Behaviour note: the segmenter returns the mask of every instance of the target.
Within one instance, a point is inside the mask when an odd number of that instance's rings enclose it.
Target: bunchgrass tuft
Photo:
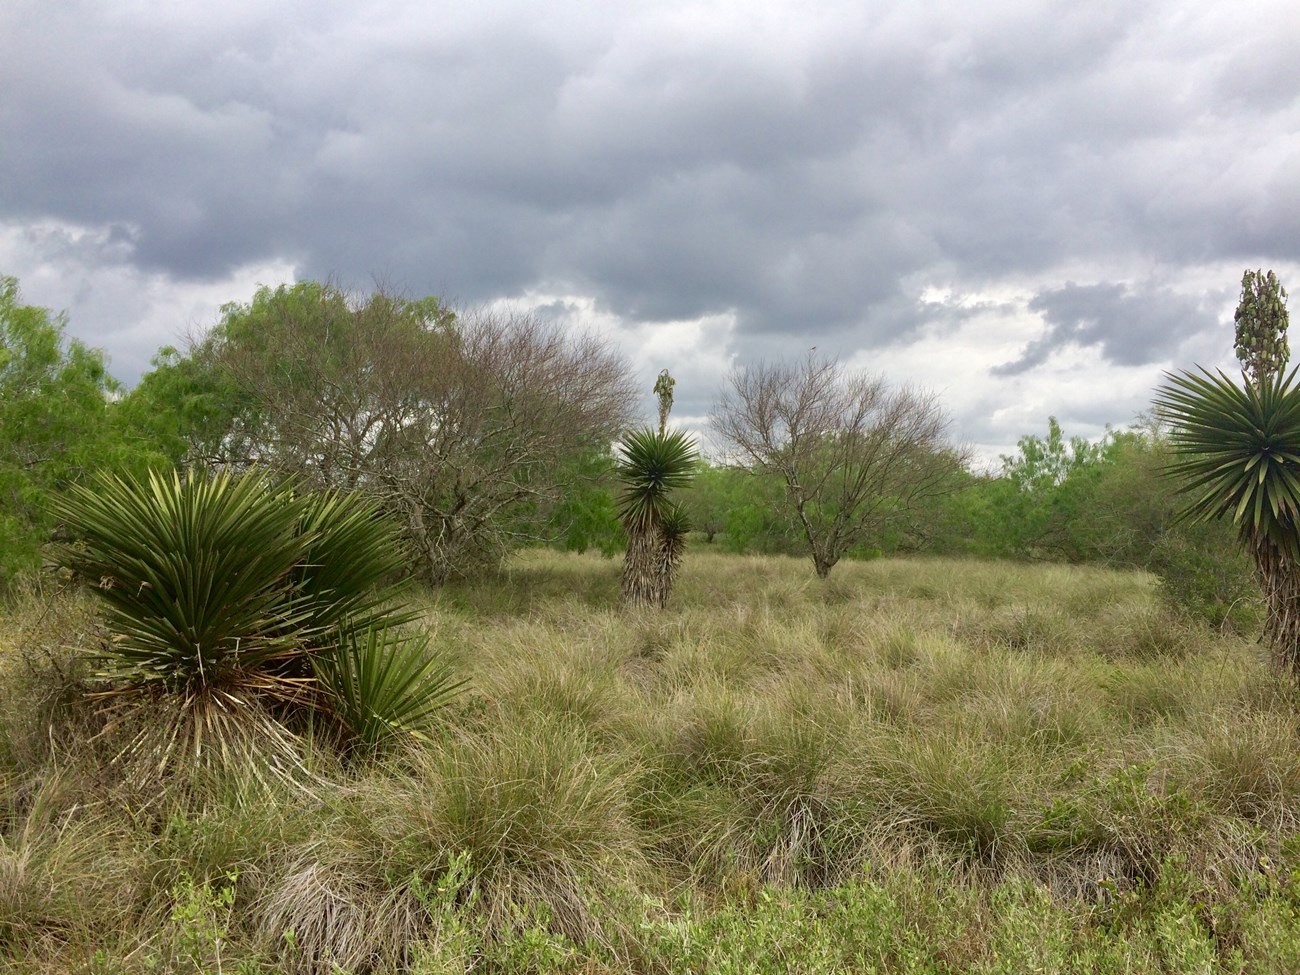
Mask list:
[[[453,739],[436,750],[415,756],[411,769],[393,783],[393,801],[373,811],[374,826],[394,844],[393,860],[397,875],[432,883],[459,855],[468,858],[484,926],[497,934],[510,930],[520,917],[546,917],[556,930],[578,940],[601,935],[605,926],[598,902],[604,889],[635,888],[648,868],[629,806],[629,773],[572,724],[541,717],[500,726],[484,734]]]

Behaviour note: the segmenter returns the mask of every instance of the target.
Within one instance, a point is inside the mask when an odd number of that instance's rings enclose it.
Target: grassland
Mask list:
[[[618,563],[596,558],[525,552],[501,576],[422,595],[435,645],[453,656],[472,689],[448,708],[440,737],[379,761],[343,761],[304,733],[305,778],[266,781],[243,770],[175,777],[164,790],[131,788],[111,762],[116,735],[81,695],[88,685],[77,653],[97,640],[88,604],[76,595],[29,595],[0,624],[0,970],[27,972],[695,972],[1300,972],[1300,695],[1271,673],[1252,637],[1214,633],[1169,615],[1152,576],[1088,568],[919,560],[843,563],[822,583],[803,560],[717,556],[693,550],[666,612],[628,613],[617,608]]]

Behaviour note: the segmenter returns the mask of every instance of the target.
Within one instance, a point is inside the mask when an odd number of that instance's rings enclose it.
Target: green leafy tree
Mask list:
[[[16,279],[0,276],[0,592],[39,566],[41,548],[54,524],[48,509],[50,499],[98,468],[127,466],[140,470],[156,457],[151,445],[115,422],[113,400],[120,386],[107,374],[103,353],[65,336],[66,321],[43,308],[22,304]]]
[[[522,526],[520,532],[524,535],[536,535],[565,551],[584,552],[592,549],[609,558],[624,550],[626,539],[619,519],[614,495],[613,458],[610,448],[603,447],[575,457],[571,462],[562,480],[566,487],[543,512],[544,523],[538,527]]]
[[[908,389],[892,389],[880,378],[845,373],[836,360],[810,357],[798,364],[761,364],[734,372],[713,413],[712,424],[719,440],[742,465],[784,482],[784,505],[789,517],[803,535],[819,578],[824,578],[845,554],[880,535],[888,526],[907,521],[928,499],[950,492],[963,465],[964,455],[945,441],[949,419],[933,396]]]
[[[701,463],[690,485],[681,492],[680,497],[694,530],[703,534],[706,544],[719,544],[728,551],[738,553],[795,554],[800,551],[800,538],[792,533],[790,522],[782,513],[783,484],[770,476],[739,468]]]
[[[165,356],[142,384],[141,407],[159,403],[159,412],[181,422],[169,441],[190,460],[242,469],[253,464],[317,487],[364,491],[401,522],[416,574],[433,584],[498,562],[522,540],[539,540],[540,515],[564,496],[577,460],[610,444],[629,418],[633,392],[625,363],[596,337],[567,335],[528,316],[457,315],[433,298],[410,300],[379,292],[359,300],[328,284],[305,282],[258,292],[250,303],[225,306],[221,323],[185,357]]]
[[[1093,556],[1079,534],[1090,519],[1089,496],[1101,471],[1111,460],[1116,434],[1110,432],[1097,443],[1078,436],[1066,438],[1056,417],[1049,417],[1047,436],[1027,435],[1020,438],[1016,455],[1003,455],[1000,483],[988,485],[985,492],[997,514],[1006,553],[1019,557],[1087,561]]]
[[[200,347],[188,354],[166,346],[153,358],[151,370],[120,401],[118,412],[120,425],[149,439],[173,466],[213,468],[250,453],[246,429],[257,427],[256,404],[251,395],[226,370],[215,368],[208,349]]]
[[[1163,470],[1174,460],[1167,429],[1150,415],[1127,431],[1110,431],[1096,443],[1064,436],[1054,419],[1049,420],[1048,435],[1022,437],[1018,454],[1005,457],[999,474],[969,474],[964,488],[942,499],[928,520],[934,530],[926,540],[927,550],[942,554],[961,554],[1014,559],[1049,559],[1147,570],[1160,577],[1164,599],[1174,611],[1214,626],[1246,631],[1256,625],[1259,599],[1249,559],[1233,545],[1232,531],[1218,522],[1192,522],[1179,518],[1180,500]]]
[[[1017,445],[1019,452],[1016,456],[1002,455],[1003,472],[1020,490],[1028,492],[1042,492],[1060,486],[1074,474],[1100,461],[1105,453],[1105,441],[1094,443],[1082,437],[1071,437],[1067,442],[1056,416],[1050,418],[1047,438],[1030,435],[1020,438]]]
[[[682,503],[689,516],[694,529],[703,534],[706,544],[713,544],[717,536],[726,532],[729,514],[735,507],[738,500],[735,489],[736,479],[729,469],[702,462],[697,470],[690,486],[682,492]]]

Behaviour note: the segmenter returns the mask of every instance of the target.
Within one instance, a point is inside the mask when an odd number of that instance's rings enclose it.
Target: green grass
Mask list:
[[[502,575],[420,596],[433,645],[470,684],[418,746],[369,761],[342,761],[304,735],[308,784],[265,781],[234,768],[173,777],[166,790],[141,795],[112,763],[114,734],[101,735],[76,656],[98,639],[88,605],[73,594],[27,596],[0,623],[0,967],[22,972],[769,972],[1295,972],[1300,964],[1300,695],[1272,673],[1254,641],[1195,628],[1166,613],[1154,577],[1096,569],[914,559],[842,564],[822,583],[803,560],[719,556],[691,551],[666,612],[620,610],[617,561],[539,552],[520,555]]]

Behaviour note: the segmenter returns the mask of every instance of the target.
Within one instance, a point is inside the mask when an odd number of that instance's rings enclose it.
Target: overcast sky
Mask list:
[[[338,0],[3,0],[0,4],[0,273],[18,277],[25,302],[68,311],[70,332],[109,352],[113,374],[134,383],[158,348],[215,323],[220,304],[249,299],[257,285],[326,277],[361,290],[380,281],[412,295],[439,294],[464,307],[500,302],[610,334],[649,385],[664,366],[677,376],[677,417],[700,424],[732,364],[817,351],[936,391],[954,418],[954,435],[991,459],[1057,415],[1068,434],[1095,436],[1144,409],[1163,369],[1195,363],[1232,367],[1232,317],[1245,267],[1273,268],[1292,288],[1300,285],[1300,3],[1156,1],[934,2],[457,2]]]

